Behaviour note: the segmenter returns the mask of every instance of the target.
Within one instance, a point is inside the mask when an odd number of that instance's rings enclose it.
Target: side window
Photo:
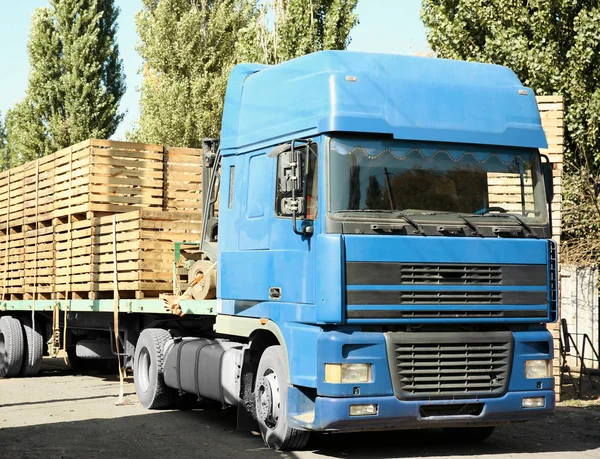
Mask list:
[[[300,151],[302,168],[295,194],[299,202],[297,216],[312,220],[317,217],[318,189],[318,175],[317,144],[311,144],[310,147],[306,146],[295,147]],[[290,152],[285,152],[277,156],[276,192],[275,199],[275,209],[277,217],[291,218],[292,214],[290,207],[293,192],[292,187],[293,185],[290,161]],[[305,161],[306,155],[306,148],[309,148],[308,163]]]

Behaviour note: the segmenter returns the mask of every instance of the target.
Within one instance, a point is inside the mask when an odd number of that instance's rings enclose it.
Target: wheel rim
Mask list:
[[[259,419],[264,422],[267,427],[272,428],[276,427],[281,413],[281,397],[279,381],[275,372],[269,368],[261,378],[257,381],[256,400],[256,410]]]
[[[140,353],[138,360],[138,364],[136,370],[136,374],[139,385],[141,391],[146,392],[150,385],[150,372],[151,360],[150,355],[147,348],[143,348]]]

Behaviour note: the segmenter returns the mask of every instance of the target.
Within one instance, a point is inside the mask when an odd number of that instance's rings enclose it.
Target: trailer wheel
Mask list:
[[[27,317],[22,317],[21,321],[24,339],[24,347],[23,358],[20,370],[20,375],[27,377],[35,376],[38,374],[41,367],[43,354],[43,337],[39,330],[40,328],[37,322],[34,330],[31,318]]]
[[[0,317],[0,378],[12,377],[18,375],[22,364],[24,347],[23,341],[23,332],[19,321],[9,316]]]
[[[489,427],[476,427],[454,428],[446,428],[442,429],[447,438],[454,443],[466,445],[476,444],[484,441],[492,435],[495,429],[494,425]]]
[[[163,372],[164,358],[164,345],[171,337],[170,333],[161,329],[146,329],[140,335],[135,349],[134,368],[134,384],[140,402],[143,407],[149,409],[162,409],[171,407],[174,403],[176,392],[165,384]]]
[[[280,345],[268,347],[262,355],[258,368],[255,386],[255,398],[256,416],[262,436],[266,445],[277,450],[302,449],[307,443],[310,435],[309,431],[303,431],[289,427],[287,419],[287,382],[288,376],[286,371],[284,351]]]

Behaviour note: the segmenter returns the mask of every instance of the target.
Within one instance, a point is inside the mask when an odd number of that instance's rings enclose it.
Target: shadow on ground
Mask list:
[[[555,457],[563,457],[580,458],[585,451],[594,451],[600,458],[600,413],[587,411],[580,408],[558,408],[555,416],[544,421],[513,424],[497,428],[495,432],[486,442],[470,446],[453,444],[438,430],[401,431],[372,433],[319,435],[311,440],[307,448],[322,456],[336,458],[346,458],[385,459],[399,457],[405,458],[434,456],[449,457],[453,456],[464,457],[484,455],[489,456],[504,455],[511,458],[520,454],[526,457],[534,453],[557,453]]]
[[[315,455],[336,458],[380,458],[444,456],[511,455],[555,452],[560,457],[580,458],[581,452],[600,449],[599,416],[577,409],[560,410],[554,419],[543,424],[531,423],[500,428],[487,442],[476,446],[462,446],[450,444],[440,431],[410,431],[374,433],[318,435],[312,438],[305,452],[283,454],[267,449],[256,434],[235,431],[235,410],[208,409],[180,412],[174,411],[156,412],[112,419],[92,419],[83,421],[50,423],[33,426],[0,429],[0,449],[3,459],[12,459],[28,457],[89,458],[129,458],[152,457],[203,458],[224,458],[241,457],[245,459],[279,457],[295,458]],[[573,430],[574,424],[587,426],[587,431]]]
[[[0,458],[5,459],[41,457],[105,459],[151,457],[202,458],[304,458],[314,456],[337,458],[359,458],[380,459],[443,456],[473,457],[481,455],[506,457],[527,456],[533,453],[554,453],[552,457],[580,458],[585,452],[600,456],[600,412],[574,407],[562,407],[557,409],[556,415],[543,421],[509,425],[499,428],[487,442],[474,446],[463,446],[450,443],[441,431],[405,431],[393,432],[314,435],[305,451],[299,452],[278,453],[265,447],[260,437],[255,434],[236,431],[235,409],[223,410],[213,405],[191,411],[140,411],[135,415],[106,419],[95,419],[101,416],[92,410],[88,420],[63,422],[57,417],[36,420],[36,425],[21,427],[11,427],[5,424],[0,430]],[[44,371],[54,375],[75,374],[58,361],[44,366]],[[96,398],[92,392],[78,397],[72,397],[73,404]],[[102,380],[113,380],[113,376],[97,375]],[[23,405],[36,405],[24,401]]]

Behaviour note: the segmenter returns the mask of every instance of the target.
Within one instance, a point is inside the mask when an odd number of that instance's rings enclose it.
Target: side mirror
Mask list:
[[[297,217],[307,217],[307,205],[310,201],[307,182],[310,170],[310,147],[313,142],[309,139],[300,139],[277,146],[268,153],[268,157],[277,159],[278,194],[283,194],[278,199],[279,212],[283,215],[292,217],[292,224],[294,233],[307,237],[311,236],[315,231],[311,221],[303,219],[300,231],[297,227]]]
[[[546,163],[542,163],[542,171],[543,175],[546,194],[546,198],[548,205],[552,202],[554,195],[554,190],[553,171],[552,164],[548,162],[544,162]]]
[[[299,174],[302,169],[302,155],[297,152],[299,151],[287,151],[289,152],[282,153],[278,155],[278,166],[279,170],[278,173],[280,190],[283,192],[302,191],[302,182],[300,179]]]

